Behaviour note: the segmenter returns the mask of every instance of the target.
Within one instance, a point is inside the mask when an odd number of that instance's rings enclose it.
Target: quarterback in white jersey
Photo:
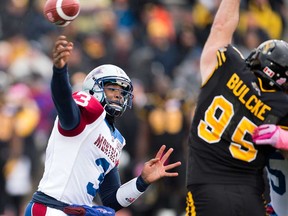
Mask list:
[[[111,132],[105,119],[105,113],[100,103],[93,97],[85,92],[81,91],[74,94],[73,97],[76,102],[82,109],[81,118],[81,122],[74,130],[66,131],[59,127],[59,119],[55,120],[55,125],[53,129],[46,152],[46,158],[45,171],[42,179],[39,185],[39,191],[53,197],[66,203],[77,203],[90,204],[98,189],[100,183],[102,183],[104,176],[112,170],[118,163],[121,151],[125,144],[125,140],[117,130]]]
[[[83,84],[83,90],[73,93],[69,82],[67,62],[73,49],[73,43],[68,41],[65,36],[59,36],[55,43],[53,51],[53,74],[51,82],[52,97],[58,114],[47,146],[44,173],[37,190],[33,195],[31,202],[26,207],[25,216],[50,216],[79,215],[94,216],[115,215],[115,211],[128,206],[132,203],[146,190],[149,185],[163,177],[170,177],[177,176],[178,172],[166,172],[180,165],[180,161],[170,164],[165,163],[174,149],[170,149],[165,153],[165,146],[161,147],[154,158],[145,163],[141,175],[122,185],[117,167],[119,163],[121,152],[126,143],[124,138],[114,125],[115,118],[121,116],[124,111],[132,106],[132,96],[133,87],[130,79],[122,69],[114,65],[101,65],[90,72],[86,77]],[[97,193],[100,197],[104,206],[93,206],[93,200]]]
[[[256,128],[256,129],[253,135],[253,140],[256,144],[261,145],[271,145],[280,150],[278,150],[271,155],[268,162],[267,166],[267,170],[270,188],[270,194],[272,210],[270,208],[268,213],[272,216],[288,216],[288,156],[287,152],[288,148],[288,131],[282,129],[278,126],[271,124],[265,124]]]

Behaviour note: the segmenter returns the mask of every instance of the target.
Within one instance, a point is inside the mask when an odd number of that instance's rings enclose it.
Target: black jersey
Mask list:
[[[287,118],[288,108],[288,97],[284,92],[272,90],[265,90],[260,79],[252,73],[241,54],[233,46],[229,45],[224,49],[218,50],[217,55],[218,64],[214,72],[208,80],[202,87],[198,100],[196,109],[192,124],[189,141],[189,157],[187,167],[187,185],[194,184],[212,183],[217,184],[248,184],[254,186],[259,186],[262,182],[262,173],[267,157],[274,149],[270,146],[257,146],[253,144],[251,136],[256,126],[266,123],[278,123],[280,119]]]

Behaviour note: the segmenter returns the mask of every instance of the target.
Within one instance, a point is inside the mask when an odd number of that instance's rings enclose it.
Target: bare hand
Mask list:
[[[144,181],[149,184],[154,182],[158,180],[163,177],[173,177],[178,176],[178,172],[165,172],[172,169],[181,165],[180,161],[171,164],[165,165],[164,164],[165,162],[169,157],[173,151],[173,148],[170,148],[163,156],[164,151],[166,147],[165,145],[162,145],[158,152],[157,151],[156,157],[152,159],[145,163],[142,171],[141,175]]]
[[[53,50],[53,63],[55,67],[60,69],[64,67],[67,63],[73,49],[73,43],[68,41],[67,42],[66,36],[61,35],[61,36],[58,37],[55,43]]]

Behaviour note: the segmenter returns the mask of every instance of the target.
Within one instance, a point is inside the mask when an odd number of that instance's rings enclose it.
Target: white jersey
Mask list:
[[[106,113],[101,104],[92,96],[82,91],[73,94],[74,99],[80,107],[81,117],[81,121],[78,127],[70,131],[66,131],[61,128],[57,117],[48,144],[46,151],[45,170],[42,178],[38,186],[38,190],[60,201],[70,204],[92,205],[92,201],[98,190],[100,185],[103,180],[105,175],[113,168],[118,165],[121,151],[125,144],[125,140],[118,130],[112,131],[106,122],[105,117]]]
[[[288,160],[284,158],[280,152],[275,152],[271,157],[269,160],[269,163],[267,167],[270,189],[271,203],[274,210],[276,212],[278,216],[287,216],[288,214]]]

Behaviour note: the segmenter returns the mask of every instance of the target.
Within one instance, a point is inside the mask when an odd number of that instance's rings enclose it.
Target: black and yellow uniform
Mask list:
[[[187,187],[190,192],[187,197],[188,202],[187,215],[206,216],[216,215],[227,216],[240,215],[246,216],[261,216],[265,215],[264,206],[264,201],[258,198],[259,202],[251,201],[256,197],[260,197],[264,190],[263,171],[268,155],[275,150],[269,146],[255,146],[252,141],[252,133],[257,126],[266,122],[276,123],[281,119],[288,119],[288,95],[281,91],[271,90],[265,90],[262,81],[252,73],[241,54],[233,46],[229,45],[227,47],[217,51],[217,56],[218,64],[214,72],[208,80],[202,87],[198,100],[197,106],[192,124],[189,142],[189,154],[187,168]],[[234,210],[236,201],[238,208]],[[260,215],[256,212],[264,212]]]

